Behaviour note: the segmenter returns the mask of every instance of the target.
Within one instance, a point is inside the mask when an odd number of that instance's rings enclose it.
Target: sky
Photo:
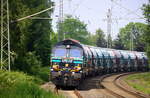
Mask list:
[[[87,24],[87,30],[93,34],[94,34],[97,29],[100,28],[103,30],[106,35],[107,35],[107,20],[106,22],[107,17],[107,13],[109,8],[112,8],[112,20],[111,35],[114,40],[116,38],[120,28],[124,27],[126,25],[130,22],[139,22],[146,23],[144,19],[142,18],[144,17],[142,13],[143,13],[141,9],[142,5],[148,3],[148,0],[64,0],[63,6],[64,10],[64,16],[68,14],[72,15],[73,17],[77,17],[86,24]],[[58,22],[59,8],[59,0],[51,0],[54,1],[56,6],[55,7],[53,15],[53,28],[56,33],[57,31],[56,26],[57,20]]]

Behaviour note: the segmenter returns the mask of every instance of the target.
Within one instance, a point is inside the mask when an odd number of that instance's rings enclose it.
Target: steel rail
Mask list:
[[[116,77],[114,77],[116,78],[112,81],[115,86],[125,92],[138,98],[149,98],[150,96],[148,96],[144,94],[137,91],[134,91],[130,89],[130,90],[124,87],[123,85],[119,85],[117,81],[119,81],[117,80],[124,76],[131,74],[138,73],[136,72],[129,72],[127,73],[123,73],[119,75]],[[126,98],[126,97],[120,94],[119,94],[105,86],[105,85],[102,84],[103,80],[109,77],[113,77],[111,76],[118,75],[116,74],[111,75],[113,74],[109,74],[102,76],[102,77],[100,81],[100,84],[102,88],[103,88],[110,93],[115,96],[119,98]]]
[[[128,74],[123,74],[119,75],[116,79],[115,77],[114,83],[117,87],[126,92],[128,92],[128,93],[133,95],[139,98],[149,98],[150,96],[147,96],[147,95],[135,90],[134,91],[130,89],[130,90],[124,86],[122,84],[121,86],[120,79],[121,77],[131,74],[135,74],[133,73],[126,73]]]

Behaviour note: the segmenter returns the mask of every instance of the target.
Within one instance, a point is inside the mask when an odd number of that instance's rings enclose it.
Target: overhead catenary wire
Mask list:
[[[142,7],[138,8],[133,11],[127,13],[124,17],[125,17],[136,12],[141,9],[141,8]]]
[[[15,21],[16,22],[21,21],[25,19],[27,19],[34,16],[38,15],[45,12],[54,8],[54,6],[53,6],[51,7],[50,7],[46,9],[33,14],[20,18]]]
[[[73,9],[72,16],[74,14],[79,7],[83,2],[85,0],[81,0],[81,2],[79,2],[74,10]]]
[[[128,13],[123,17],[126,17],[130,14],[135,14],[137,16],[139,17],[137,17],[133,18],[135,17],[131,18],[125,18],[121,17],[115,18],[113,18],[111,19],[116,21],[117,20],[133,20],[138,19],[145,20],[145,18],[137,14],[136,13],[136,11],[140,9],[141,8],[138,8],[133,11],[123,6],[116,1],[118,0],[111,0],[112,2],[113,3],[124,9],[128,11]],[[108,19],[103,19],[101,20],[106,21]]]
[[[144,17],[136,18],[124,18],[121,17],[117,18],[112,18],[112,20],[129,20],[142,19],[143,21]],[[101,20],[106,21],[108,19],[103,19]]]
[[[16,22],[21,21],[25,19],[31,18],[32,19],[31,17],[35,16],[48,11],[51,10],[57,6],[52,6],[50,7],[45,9],[30,15],[20,18],[12,22]],[[61,4],[57,5],[60,6],[61,6]],[[47,18],[42,18],[45,19],[49,19]],[[41,17],[40,19],[42,19]],[[34,18],[33,17],[33,19],[34,19]]]
[[[125,7],[118,3],[114,0],[112,0],[114,4],[115,4],[126,10],[130,13],[134,14],[140,18],[142,18],[142,16],[141,16],[136,13],[134,12],[136,11],[131,11],[131,10]]]
[[[129,20],[142,19],[142,20],[145,19],[145,18],[137,14],[136,15],[136,11],[140,9],[140,8],[137,9],[133,11],[125,7],[118,3],[117,4],[117,0],[111,0],[113,4],[115,4],[122,8],[127,10],[128,12],[128,14],[126,16],[130,14],[134,14],[139,17],[133,18],[125,18],[121,17],[115,18],[111,18],[112,22],[113,20],[118,22],[118,20]],[[108,21],[108,19],[101,19],[104,21]],[[112,5],[111,8],[113,8]],[[113,25],[113,22],[112,23]]]
[[[44,17],[31,17],[28,19],[32,19],[37,20],[35,19],[40,20],[52,20],[52,18]]]

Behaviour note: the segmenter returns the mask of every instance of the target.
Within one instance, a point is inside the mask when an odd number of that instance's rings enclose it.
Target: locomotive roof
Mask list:
[[[61,41],[56,44],[55,46],[64,45],[72,45],[77,46],[81,48],[83,48],[79,41],[72,39],[67,39],[62,41]]]

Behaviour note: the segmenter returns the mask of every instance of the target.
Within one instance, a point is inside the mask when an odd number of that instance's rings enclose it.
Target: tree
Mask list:
[[[121,43],[124,48],[129,50],[130,48],[131,50],[132,38],[133,40],[133,50],[140,51],[144,51],[144,48],[145,44],[143,40],[144,38],[143,34],[144,34],[145,31],[146,33],[146,26],[148,25],[141,23],[134,23],[132,22],[128,24],[123,28],[121,28],[118,36],[118,40],[122,42],[123,43]]]
[[[150,58],[150,0],[149,2],[146,6],[146,4],[143,5],[143,13],[147,21],[147,25],[148,24],[146,27],[146,32],[144,34],[144,40],[146,43],[146,48],[147,54]]]
[[[118,49],[123,50],[125,49],[123,42],[123,41],[118,34],[117,40],[116,38],[113,42],[114,45],[113,46],[114,49]]]
[[[150,25],[150,0],[149,1],[149,3],[148,4],[144,4],[143,7],[143,13],[147,21],[148,25]]]
[[[58,31],[59,33],[60,31],[62,32],[58,34],[61,34],[58,36],[61,36],[61,41],[62,39],[63,41],[64,35],[66,39],[69,38],[75,39],[80,41],[82,43],[86,44],[90,44],[88,38],[89,32],[88,32],[86,27],[88,26],[83,22],[81,22],[78,18],[74,18],[71,16],[66,16],[66,17],[62,23],[59,22],[57,25]]]
[[[99,47],[106,47],[105,33],[104,35],[104,33],[100,28],[96,30],[96,37],[97,35],[96,41],[96,45]]]
[[[26,69],[27,65],[30,69],[33,66],[37,65],[38,66],[44,66],[49,65],[49,62],[51,46],[50,33],[54,34],[52,30],[52,28],[51,24],[52,20],[35,20],[27,19],[22,21],[16,22],[11,22],[10,26],[11,50],[12,51],[17,55],[15,58],[13,68],[19,70],[17,69],[22,70],[26,72],[30,72],[31,73],[27,67]],[[52,3],[51,0],[9,0],[10,16],[10,20],[13,21],[14,21],[20,18],[24,17],[42,10],[47,8],[53,5],[53,1]],[[50,10],[50,11],[43,13],[35,17],[50,17],[53,10]]]
[[[29,44],[28,43],[29,47],[29,51],[36,51],[37,56],[39,55],[42,61],[42,64],[45,66],[49,65],[50,54],[51,46],[50,33],[53,33],[51,24],[52,20],[34,20],[33,19],[32,24],[29,29],[32,33]],[[28,0],[30,1],[26,2],[29,8],[32,9],[37,12],[38,11],[43,10],[41,9],[45,9],[53,5],[53,1],[52,3],[51,0]],[[51,9],[51,11],[44,13],[43,13],[40,15],[36,17],[52,17],[50,16],[53,11]]]
[[[96,46],[96,42],[97,38],[96,34],[90,33],[88,35],[88,39],[87,37],[88,41],[88,45],[95,46]]]

